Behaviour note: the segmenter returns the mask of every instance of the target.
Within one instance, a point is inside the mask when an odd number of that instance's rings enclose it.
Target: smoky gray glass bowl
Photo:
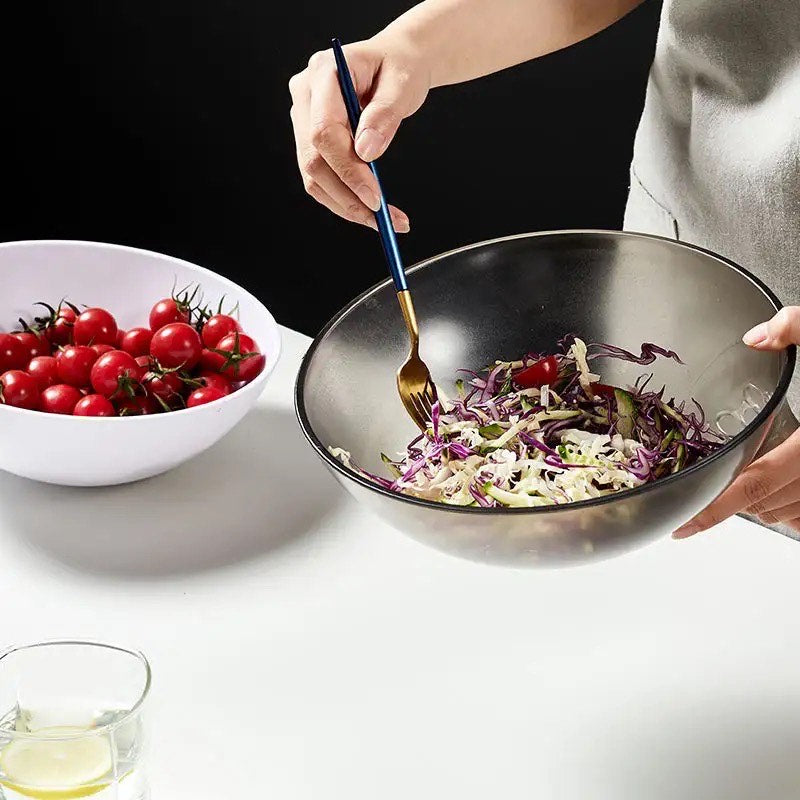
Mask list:
[[[555,566],[587,562],[627,551],[670,533],[713,500],[753,457],[765,440],[784,399],[794,366],[794,348],[778,353],[755,352],[741,343],[741,336],[750,327],[772,316],[781,304],[766,286],[733,262],[693,246],[647,235],[599,231],[563,231],[522,235],[480,243],[431,258],[409,270],[409,283],[420,319],[423,355],[437,383],[452,396],[459,368],[479,369],[499,359],[512,360],[529,351],[551,351],[562,336],[572,332],[586,340],[610,343],[637,352],[644,341],[677,350],[685,365],[662,359],[647,367],[611,360],[593,363],[606,384],[629,385],[641,374],[653,372],[652,387],[666,384],[668,396],[699,401],[711,421],[718,419],[732,437],[720,451],[676,475],[616,495],[564,505],[526,509],[460,508],[395,494],[347,469],[328,453],[328,445],[348,449],[357,463],[373,473],[386,474],[379,454],[401,452],[417,432],[398,398],[394,372],[407,354],[407,336],[392,284],[384,281],[357,298],[326,325],[304,358],[296,386],[296,410],[307,440],[344,487],[365,506],[403,533],[439,550],[475,561],[517,567]]]

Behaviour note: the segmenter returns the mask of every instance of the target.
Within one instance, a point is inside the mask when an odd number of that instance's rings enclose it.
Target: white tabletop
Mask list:
[[[781,800],[800,791],[800,624],[800,545],[739,519],[687,543],[663,542],[619,559],[579,569],[546,572],[505,570],[468,563],[426,549],[380,523],[348,499],[301,440],[292,409],[292,384],[307,338],[285,330],[285,355],[256,411],[210,453],[166,476],[123,488],[74,491],[0,477],[0,583],[3,599],[0,644],[64,637],[96,638],[142,648],[153,663],[151,780],[154,800],[277,798],[284,800],[479,800]]]

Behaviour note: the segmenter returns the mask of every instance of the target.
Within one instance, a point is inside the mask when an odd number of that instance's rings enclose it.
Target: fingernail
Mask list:
[[[769,335],[767,323],[761,323],[744,334],[743,341],[747,346],[756,346],[763,343],[767,340]]]
[[[369,162],[377,158],[383,148],[385,141],[384,137],[374,129],[366,128],[360,132],[355,142],[355,147],[357,155],[365,162]]]
[[[679,528],[672,533],[672,538],[678,540],[689,538],[702,530],[699,525],[693,524],[688,524]]]
[[[408,219],[401,219],[403,218],[394,221],[395,231],[399,233],[408,233],[410,230],[410,223]]]
[[[357,188],[356,193],[360,200],[370,209],[375,212],[380,209],[380,198],[367,184],[363,184]]]

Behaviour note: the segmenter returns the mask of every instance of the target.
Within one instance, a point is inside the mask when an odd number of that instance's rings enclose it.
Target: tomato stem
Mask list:
[[[214,348],[210,348],[211,351],[225,358],[225,362],[219,370],[220,374],[231,367],[234,367],[234,374],[238,376],[239,368],[239,364],[249,358],[255,357],[261,354],[255,352],[245,353],[241,353],[240,344],[239,332],[234,332],[235,342],[233,350],[229,351]]]

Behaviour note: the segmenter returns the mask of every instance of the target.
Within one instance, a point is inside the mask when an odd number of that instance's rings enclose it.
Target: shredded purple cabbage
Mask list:
[[[722,447],[727,437],[710,429],[700,404],[666,399],[664,386],[658,392],[648,388],[652,375],[643,375],[629,388],[604,386],[586,369],[589,363],[600,358],[611,358],[646,366],[660,357],[683,363],[675,352],[650,343],[642,344],[639,355],[605,343],[584,344],[572,334],[559,341],[557,376],[547,388],[519,386],[515,377],[544,357],[539,353],[528,353],[518,362],[499,362],[481,371],[461,370],[465,378],[459,382],[459,397],[443,406],[434,405],[428,430],[413,440],[400,458],[382,457],[395,477],[391,480],[358,470],[344,450],[333,451],[348,464],[384,488],[457,505],[480,507],[549,505],[571,502],[632,488],[682,470]]]

